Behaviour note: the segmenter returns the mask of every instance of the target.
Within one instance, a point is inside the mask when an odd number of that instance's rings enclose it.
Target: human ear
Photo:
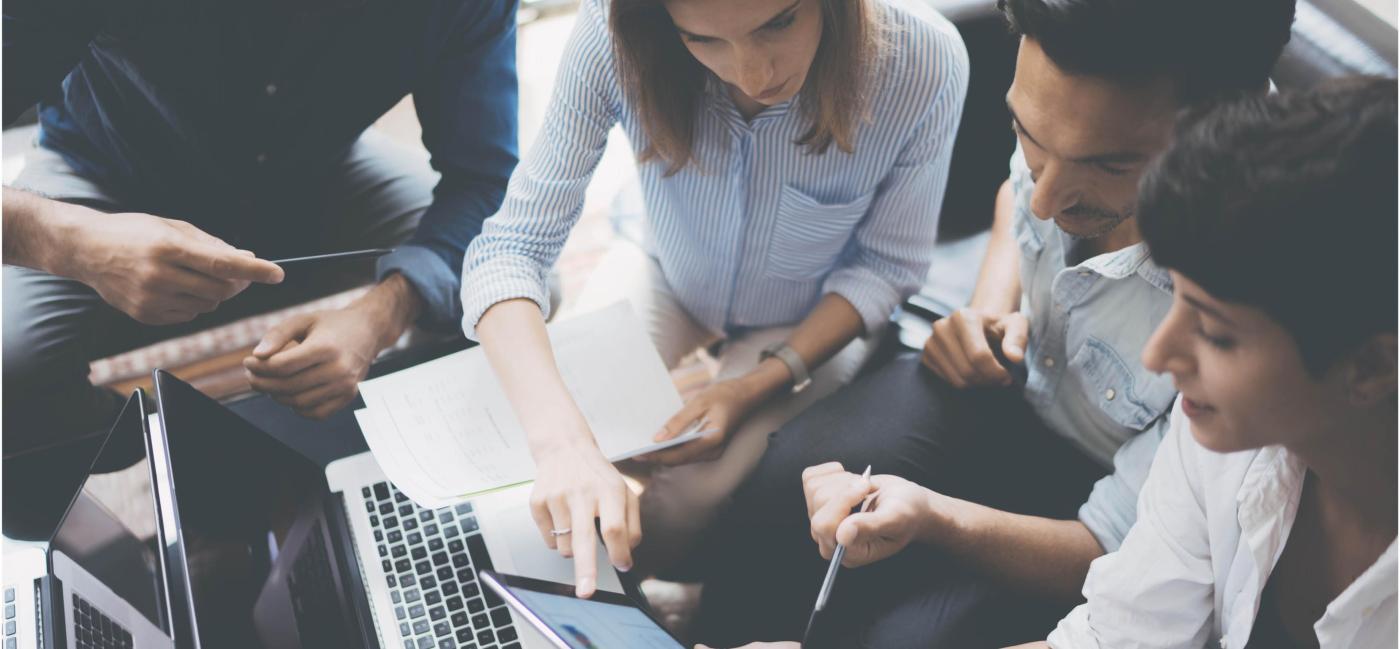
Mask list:
[[[1394,398],[1397,392],[1397,336],[1393,333],[1375,335],[1363,343],[1352,355],[1348,394],[1355,405],[1370,406]]]

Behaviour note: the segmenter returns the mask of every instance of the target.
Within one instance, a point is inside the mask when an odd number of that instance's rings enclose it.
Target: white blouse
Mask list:
[[[1048,638],[1055,649],[1084,648],[1246,647],[1253,627],[1262,592],[1286,542],[1298,510],[1306,469],[1300,460],[1279,446],[1222,455],[1199,446],[1190,433],[1189,422],[1178,404],[1141,494],[1137,521],[1119,550],[1093,561],[1083,591],[1088,602],[1075,608]],[[1394,540],[1386,551],[1330,604],[1313,627],[1321,648],[1393,648],[1397,646],[1397,554]]]

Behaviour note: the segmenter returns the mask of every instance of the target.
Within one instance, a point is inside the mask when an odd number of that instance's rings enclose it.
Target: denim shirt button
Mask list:
[[[1054,358],[1050,357],[1046,357],[1043,361],[1044,366],[1048,368],[1054,367],[1055,363]]]
[[[1113,388],[1108,388],[1105,393],[1105,399],[1111,401],[1116,397],[1116,392]]]

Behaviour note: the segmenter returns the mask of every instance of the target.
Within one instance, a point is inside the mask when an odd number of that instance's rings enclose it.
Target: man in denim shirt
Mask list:
[[[49,465],[88,466],[80,449],[70,461],[52,456],[101,438],[125,398],[88,382],[90,360],[369,281],[374,287],[347,307],[290,317],[275,326],[243,362],[252,385],[308,417],[323,418],[352,401],[372,359],[411,326],[454,332],[461,317],[460,270],[465,247],[499,206],[517,157],[516,1],[270,0],[20,0],[5,3],[4,119],[7,124],[38,102],[40,136],[15,184],[4,189],[4,455],[7,494],[35,493],[28,479],[50,479]],[[429,157],[395,143],[369,126],[411,94]],[[377,261],[280,268],[265,260],[374,247],[397,248]],[[6,531],[17,514],[43,509],[31,500],[14,509],[6,501]],[[57,487],[43,490],[65,505],[70,494]]]
[[[819,634],[838,646],[985,646],[1042,634],[1073,605],[1091,560],[1116,548],[1134,521],[1137,492],[1145,478],[1175,392],[1170,379],[1144,370],[1137,356],[1172,300],[1168,275],[1150,261],[1133,219],[1137,180],[1148,162],[1166,146],[1177,110],[1233,93],[1266,91],[1271,65],[1288,39],[1292,1],[1230,2],[1228,9],[1207,1],[1003,0],[1001,7],[1021,40],[1015,79],[1007,97],[1019,143],[997,202],[991,241],[971,305],[936,323],[922,358],[905,356],[824,401],[774,434],[760,466],[739,493],[712,546],[725,552],[706,578],[700,639],[725,646],[755,638],[798,638],[834,545],[847,544],[846,566],[871,566],[843,574]],[[879,491],[870,514],[850,515],[871,491]],[[876,475],[868,482],[858,475],[868,464]]]

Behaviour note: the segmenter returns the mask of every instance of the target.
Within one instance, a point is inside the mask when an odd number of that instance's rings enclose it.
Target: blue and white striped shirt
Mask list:
[[[954,140],[968,84],[967,53],[955,28],[939,15],[926,20],[881,2],[886,13],[888,49],[872,93],[869,121],[860,125],[852,154],[833,146],[820,156],[795,141],[810,127],[793,100],[767,108],[746,122],[720,83],[712,77],[695,126],[695,161],[667,178],[663,162],[648,162],[639,168],[648,219],[644,244],[660,265],[671,288],[694,319],[718,335],[745,328],[792,325],[804,318],[825,293],[837,293],[858,309],[868,332],[879,328],[899,302],[921,284],[932,253]],[[605,15],[607,0],[583,0],[544,122],[544,131],[511,177],[503,205],[469,247],[463,270],[464,333],[474,339],[477,321],[490,306],[507,299],[528,298],[548,312],[547,276],[581,211],[588,182],[604,150],[609,129],[620,122],[637,154],[647,149],[648,139],[618,82]]]

